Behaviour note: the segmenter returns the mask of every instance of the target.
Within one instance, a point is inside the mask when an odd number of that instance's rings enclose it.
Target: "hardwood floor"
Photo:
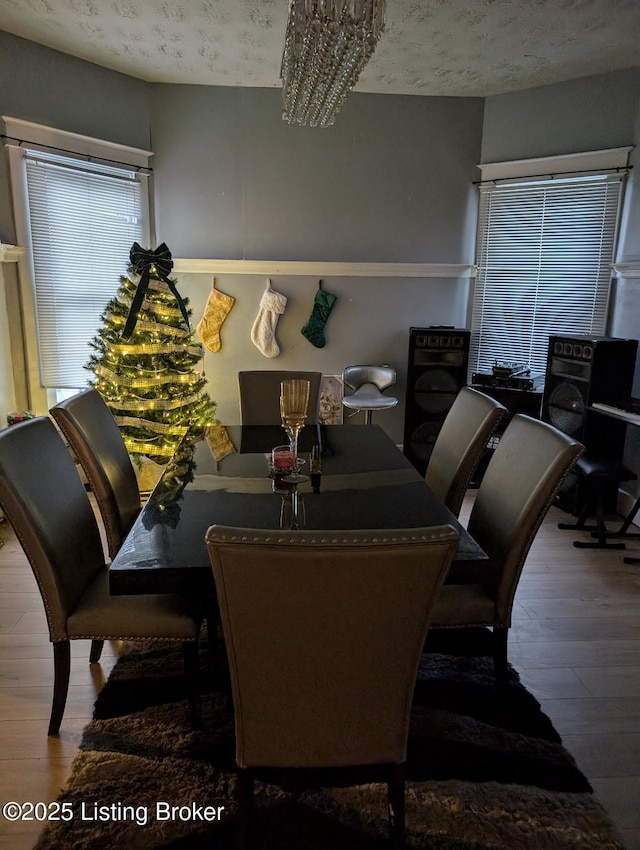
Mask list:
[[[623,565],[623,551],[581,550],[572,547],[572,539],[587,538],[586,532],[559,531],[556,524],[567,516],[553,507],[535,540],[524,570],[516,598],[509,654],[525,685],[536,695],[621,832],[629,850],[640,850],[640,599],[640,566]],[[66,778],[84,727],[90,719],[93,702],[117,658],[118,644],[106,645],[100,665],[88,665],[89,642],[74,641],[70,693],[59,738],[46,737],[52,690],[52,654],[41,600],[27,562],[6,521],[0,527],[5,544],[0,550],[0,800],[47,801],[54,799]],[[39,831],[38,823],[9,823],[0,817],[0,850],[21,850],[32,847]],[[627,548],[640,556],[640,539]],[[472,502],[472,495],[466,500],[464,517]]]
[[[627,542],[628,552],[618,550],[578,549],[572,546],[573,539],[589,539],[588,533],[557,529],[557,523],[567,516],[555,508],[551,510],[529,554],[517,592],[509,659],[520,673],[522,681],[537,698],[617,826],[629,850],[640,850],[640,659],[640,565],[623,564],[625,554],[640,555],[640,540]],[[620,521],[614,518],[610,524],[613,529]]]

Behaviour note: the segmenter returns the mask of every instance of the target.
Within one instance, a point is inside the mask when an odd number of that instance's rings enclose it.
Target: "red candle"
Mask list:
[[[272,452],[272,459],[273,467],[277,469],[292,469],[294,460],[293,453],[288,446],[275,447]]]

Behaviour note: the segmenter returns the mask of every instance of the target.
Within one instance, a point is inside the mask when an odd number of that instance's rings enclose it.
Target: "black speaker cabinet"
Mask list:
[[[542,412],[542,418],[564,432],[583,442],[588,454],[618,463],[622,459],[626,432],[625,423],[589,410],[590,405],[597,402],[620,406],[631,394],[638,341],[596,336],[562,335],[550,337]],[[556,499],[558,505],[569,513],[580,515],[587,496],[583,479],[571,473],[564,483]],[[606,511],[615,511],[617,499],[617,487],[613,482],[604,494]]]
[[[421,474],[425,473],[433,445],[444,420],[457,394],[467,381],[470,332],[465,329],[442,327],[412,328],[410,330],[407,379],[404,437],[404,454]]]
[[[542,419],[584,443],[587,451],[591,454],[616,461],[621,460],[624,446],[626,424],[590,411],[589,406],[596,402],[619,406],[631,396],[638,341],[597,336],[560,335],[550,337],[542,412]]]

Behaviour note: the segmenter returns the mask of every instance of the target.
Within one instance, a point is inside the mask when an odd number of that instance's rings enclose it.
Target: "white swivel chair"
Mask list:
[[[386,365],[358,365],[346,367],[342,375],[345,386],[353,390],[351,394],[343,397],[343,403],[344,407],[357,412],[361,410],[365,411],[365,424],[371,424],[373,411],[387,410],[398,405],[398,398],[384,395],[384,391],[396,383],[396,372],[393,367]]]

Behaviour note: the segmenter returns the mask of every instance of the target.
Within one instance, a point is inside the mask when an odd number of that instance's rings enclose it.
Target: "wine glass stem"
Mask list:
[[[294,469],[297,469],[298,463],[298,438],[300,427],[292,426],[289,431],[290,445],[290,449],[292,453],[293,457],[293,465]]]

